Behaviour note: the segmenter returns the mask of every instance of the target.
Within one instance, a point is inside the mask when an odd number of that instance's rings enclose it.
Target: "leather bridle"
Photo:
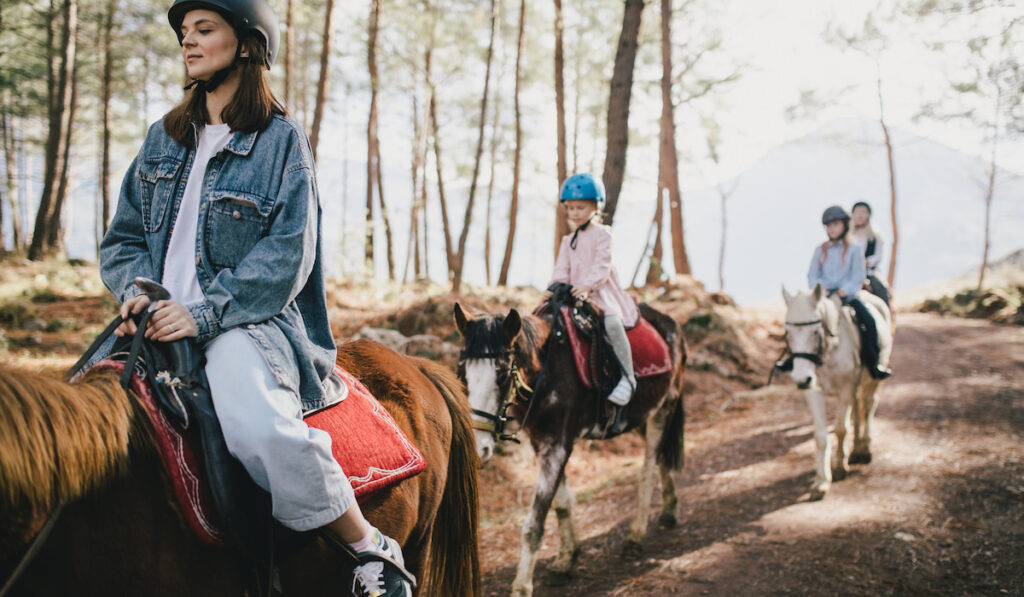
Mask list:
[[[469,359],[484,359],[507,360],[508,366],[502,369],[502,374],[498,381],[499,389],[505,385],[505,390],[499,392],[499,398],[497,410],[493,413],[472,408],[472,414],[485,420],[474,419],[472,425],[474,429],[490,432],[498,440],[506,440],[519,443],[518,430],[512,434],[505,433],[506,424],[511,418],[508,414],[509,407],[518,399],[527,400],[527,410],[523,420],[524,425],[533,405],[534,390],[527,383],[516,361],[515,352],[510,347],[497,352],[469,352],[465,350],[460,352],[460,364]]]
[[[814,325],[822,325],[822,330],[818,335],[818,347],[816,351],[812,353],[804,352],[792,352],[789,346],[788,334],[786,338],[786,349],[793,358],[802,358],[811,362],[817,366],[821,366],[825,350],[824,343],[824,334],[827,332],[821,319],[802,322],[785,322],[783,326],[804,327]]]

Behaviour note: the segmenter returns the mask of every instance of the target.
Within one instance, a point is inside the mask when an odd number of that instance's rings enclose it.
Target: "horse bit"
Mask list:
[[[533,405],[534,390],[527,384],[516,361],[515,354],[511,347],[499,352],[486,352],[470,354],[463,350],[460,354],[460,362],[469,359],[496,359],[508,356],[509,364],[504,376],[508,381],[508,389],[501,396],[496,413],[491,413],[472,408],[472,414],[487,420],[483,421],[473,420],[472,425],[474,429],[490,432],[496,438],[500,440],[507,440],[519,443],[518,430],[512,434],[505,433],[505,427],[510,418],[508,414],[508,409],[518,396],[524,396],[528,402],[527,410],[523,419],[524,423],[528,417]]]

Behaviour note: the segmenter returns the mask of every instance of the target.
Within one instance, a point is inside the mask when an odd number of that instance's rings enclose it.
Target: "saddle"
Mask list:
[[[186,522],[200,541],[210,545],[234,548],[254,566],[250,583],[256,594],[269,594],[270,572],[273,568],[274,534],[289,536],[272,520],[269,494],[255,484],[239,462],[228,451],[213,406],[204,369],[205,359],[192,338],[170,342],[150,342],[138,334],[135,339],[119,338],[108,357],[84,371],[83,365],[122,321],[117,316],[72,369],[68,378],[76,379],[93,370],[113,370],[121,374],[122,386],[132,391],[149,421],[157,452]],[[426,469],[426,460],[412,442],[407,438],[384,407],[358,379],[336,365],[334,373],[346,393],[329,407],[305,414],[306,425],[327,431],[332,437],[332,453],[348,477],[358,502]],[[136,316],[139,329],[144,331],[147,317]]]
[[[621,378],[621,368],[605,335],[602,313],[592,302],[571,296],[572,285],[557,283],[548,288],[552,293],[551,299],[536,309],[534,315],[551,315],[553,332],[563,330],[572,350],[576,372],[583,386],[593,391],[594,407],[598,414],[599,428],[588,432],[586,437],[592,439],[605,439],[621,433],[622,429],[612,430],[610,423],[622,414],[605,399]],[[669,346],[650,322],[641,317],[635,326],[626,330],[630,344],[635,374],[638,379],[663,374],[672,370],[672,364]]]

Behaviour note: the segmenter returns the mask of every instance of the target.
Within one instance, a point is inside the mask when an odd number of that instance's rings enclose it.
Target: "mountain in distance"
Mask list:
[[[885,258],[879,269],[883,278],[887,275],[892,236],[889,211],[889,177],[886,153],[878,123],[865,120],[842,120],[769,151],[757,164],[721,187],[736,189],[727,201],[727,224],[723,289],[744,304],[761,304],[781,301],[780,287],[784,282],[790,290],[806,287],[806,275],[814,247],[826,238],[819,218],[826,207],[837,203],[849,210],[855,201],[864,200],[873,205],[873,222],[886,239]],[[984,237],[984,197],[987,163],[932,140],[893,128],[899,238],[895,286],[897,293],[949,278],[980,266]],[[718,258],[721,235],[720,197],[717,187],[684,192],[686,239],[694,275],[712,289],[718,288]],[[992,208],[990,261],[1024,246],[1024,176],[1000,168]]]

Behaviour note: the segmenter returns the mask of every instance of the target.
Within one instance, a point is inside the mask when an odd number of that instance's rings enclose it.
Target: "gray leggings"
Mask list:
[[[608,315],[604,317],[605,332],[607,337],[626,377],[631,380],[635,379],[631,350],[629,342],[622,319],[619,315]]]

